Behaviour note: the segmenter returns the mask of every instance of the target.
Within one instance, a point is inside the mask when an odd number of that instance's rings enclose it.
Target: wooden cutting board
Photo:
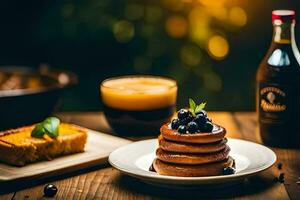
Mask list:
[[[85,148],[85,152],[76,154],[59,157],[54,159],[50,161],[43,161],[31,164],[21,167],[16,167],[0,163],[0,182],[12,181],[17,180],[26,180],[43,178],[47,177],[60,175],[69,172],[97,165],[106,163],[110,153],[119,147],[131,143],[131,141],[114,136],[99,132],[89,130],[87,143]]]

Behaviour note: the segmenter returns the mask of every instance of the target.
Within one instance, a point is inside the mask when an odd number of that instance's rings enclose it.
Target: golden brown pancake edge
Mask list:
[[[182,164],[194,165],[201,164],[216,162],[226,159],[228,157],[230,150],[230,146],[226,145],[225,149],[218,152],[211,153],[195,154],[172,152],[165,151],[161,148],[156,149],[156,155],[158,159],[164,161],[164,162]]]
[[[180,142],[193,143],[197,143],[201,144],[205,143],[211,143],[219,141],[223,139],[226,134],[226,129],[218,125],[214,124],[214,127],[217,127],[210,133],[205,133],[181,134],[176,131],[178,130],[174,130],[170,128],[169,128],[168,124],[165,124],[161,126],[160,131],[162,136],[166,139],[172,141]]]
[[[228,158],[222,161],[208,164],[194,165],[193,165],[172,164],[164,162],[156,158],[153,162],[153,166],[156,172],[161,175],[175,176],[188,177],[192,177],[211,176],[222,175],[222,172],[224,168],[229,167],[233,167],[234,163],[234,162],[233,158],[229,156]]]
[[[166,151],[172,152],[187,153],[209,153],[216,152],[220,151],[226,147],[227,140],[228,139],[224,138],[221,140],[214,143],[200,144],[193,143],[179,142],[171,141],[167,140],[161,135],[158,137],[159,147]]]

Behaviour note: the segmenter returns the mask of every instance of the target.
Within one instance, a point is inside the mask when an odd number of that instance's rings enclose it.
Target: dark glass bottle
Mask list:
[[[295,29],[295,12],[291,10],[276,10],[272,12],[273,30],[273,37],[271,45],[266,55],[260,64],[258,69],[256,78],[257,82],[257,109],[260,135],[263,142],[268,145],[272,146],[287,147],[296,147],[300,148],[300,65],[300,55],[295,40],[294,27]]]

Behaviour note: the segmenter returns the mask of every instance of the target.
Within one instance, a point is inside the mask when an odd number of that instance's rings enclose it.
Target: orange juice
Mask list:
[[[158,134],[160,126],[167,121],[168,121],[174,112],[176,107],[177,87],[176,81],[167,78],[152,76],[123,76],[125,77],[120,77],[108,79],[102,82],[100,90],[101,90],[101,95],[104,106],[104,112],[107,120],[116,133],[123,135],[141,135]]]

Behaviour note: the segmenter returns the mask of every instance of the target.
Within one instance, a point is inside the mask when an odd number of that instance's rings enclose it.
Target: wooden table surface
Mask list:
[[[86,169],[75,173],[67,174],[63,176],[35,182],[15,184],[11,185],[0,185],[0,199],[43,199],[43,188],[46,183],[53,183],[57,186],[59,190],[55,198],[60,199],[122,199],[226,199],[263,199],[267,200],[272,199],[300,199],[300,185],[298,181],[300,176],[300,150],[272,148],[276,153],[278,157],[277,163],[269,169],[256,176],[246,179],[245,182],[234,187],[229,187],[216,190],[201,190],[201,188],[195,190],[165,189],[148,185],[141,182],[133,178],[123,175],[118,171],[107,165],[94,167],[90,169]],[[228,133],[228,137],[239,138],[256,142],[260,142],[257,132],[257,125],[255,113],[243,112],[234,113],[224,112],[213,112],[209,114],[214,121],[226,127]],[[59,113],[57,114],[62,120],[80,125],[96,130],[110,132],[102,113]],[[280,183],[273,180],[280,173],[285,173],[285,183]],[[281,171],[276,167],[280,161],[283,165]],[[135,141],[143,138],[134,138]]]

